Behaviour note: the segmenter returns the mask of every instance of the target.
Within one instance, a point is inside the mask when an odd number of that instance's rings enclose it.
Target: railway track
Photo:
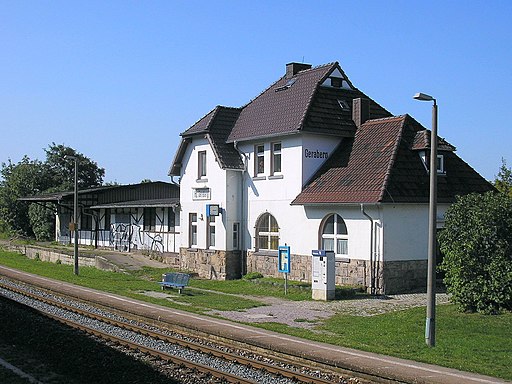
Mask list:
[[[165,331],[118,314],[107,312],[103,309],[49,293],[39,289],[27,289],[25,285],[10,284],[0,280],[0,288],[12,293],[11,295],[19,295],[49,307],[59,309],[55,311],[37,309],[45,315],[67,325],[108,341],[172,363],[199,373],[204,376],[214,377],[222,382],[237,383],[310,383],[314,384],[337,383],[345,383],[344,379],[331,373],[321,376],[317,369],[313,369],[314,375],[309,372],[302,372],[303,367],[290,367],[290,361],[278,361],[270,358],[268,363],[264,357],[255,358],[253,353],[245,353],[241,355],[239,350],[231,352],[223,348],[191,340],[187,337],[175,336]],[[365,379],[351,382],[369,382]]]

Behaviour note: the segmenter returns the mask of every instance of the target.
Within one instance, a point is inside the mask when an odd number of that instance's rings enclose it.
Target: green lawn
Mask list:
[[[436,346],[432,348],[426,346],[424,335],[426,308],[417,308],[369,317],[349,316],[335,316],[324,323],[320,328],[331,333],[324,341],[334,344],[425,362],[488,375],[512,379],[512,313],[495,316],[459,313],[454,305],[438,305],[436,313]]]
[[[425,308],[417,308],[369,317],[338,315],[318,323],[316,332],[277,324],[252,324],[257,326],[313,340],[435,364],[512,380],[512,312],[494,316],[459,313],[453,305],[438,305],[437,310],[436,348],[427,347],[424,340]],[[218,281],[191,279],[191,289],[185,289],[184,294],[174,296],[172,301],[144,296],[141,291],[161,292],[156,282],[160,280],[162,270],[148,268],[129,274],[116,273],[97,270],[93,268],[80,268],[80,276],[73,275],[72,266],[61,265],[30,260],[18,254],[0,251],[0,264],[37,274],[130,297],[199,313],[204,313],[210,310],[244,310],[262,304],[256,299],[242,298],[240,294],[255,296],[273,296],[296,300],[311,300],[311,292],[299,283],[289,281],[288,296],[284,296],[283,279],[258,279],[258,283],[247,280]],[[350,290],[338,290],[337,297],[356,295]]]

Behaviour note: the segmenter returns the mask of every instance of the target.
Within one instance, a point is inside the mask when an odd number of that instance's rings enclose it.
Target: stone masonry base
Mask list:
[[[210,250],[196,249],[180,248],[179,261],[179,265],[180,269],[196,273],[202,278],[217,280],[229,280],[236,279],[241,277],[241,251],[235,251]]]
[[[410,261],[379,262],[375,269],[374,282],[377,294],[394,294],[425,290],[426,284],[427,261],[423,260],[414,260]],[[347,285],[360,287],[366,290],[371,286],[370,261],[348,259],[343,261],[336,261],[335,266],[336,275],[335,280],[335,285]],[[247,272],[258,272],[267,277],[283,278],[283,274],[278,272],[277,254],[273,252],[248,252],[247,259]],[[291,255],[291,268],[288,278],[291,280],[311,282],[312,266],[311,256],[299,255]]]

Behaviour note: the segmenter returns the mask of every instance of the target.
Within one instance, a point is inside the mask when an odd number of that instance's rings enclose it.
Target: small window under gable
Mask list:
[[[331,77],[331,86],[337,88],[341,88],[343,80],[340,78],[335,77]]]

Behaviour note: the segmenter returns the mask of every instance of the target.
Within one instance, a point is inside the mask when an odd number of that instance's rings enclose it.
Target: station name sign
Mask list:
[[[210,188],[193,188],[193,194],[192,199],[195,200],[210,200],[211,196]]]
[[[327,151],[315,150],[304,149],[304,157],[307,158],[312,158],[317,159],[315,158],[322,159],[326,159],[329,157],[329,153]]]

